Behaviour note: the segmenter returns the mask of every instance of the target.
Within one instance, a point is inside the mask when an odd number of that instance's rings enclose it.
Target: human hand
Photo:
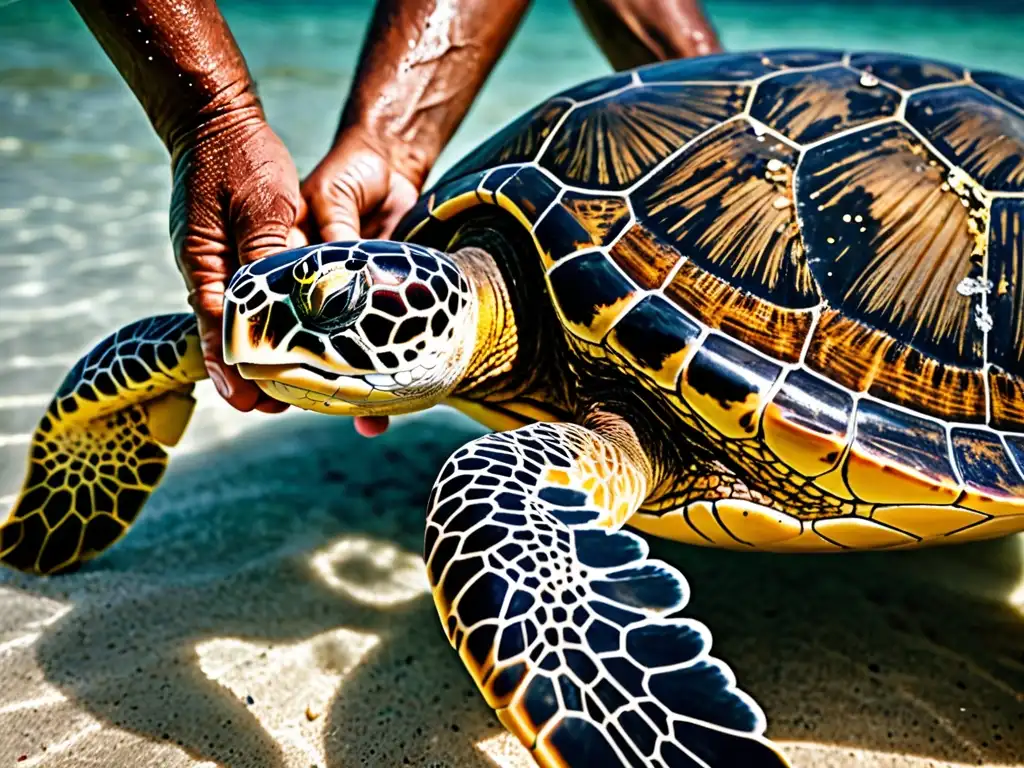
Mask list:
[[[392,159],[358,128],[343,128],[334,146],[303,182],[300,189],[310,212],[305,231],[310,239],[327,242],[369,238],[388,238],[406,212],[415,204],[426,173],[418,170],[396,168]]]
[[[296,223],[305,214],[296,169],[285,147],[264,120],[258,107],[246,107],[216,115],[172,148],[173,187],[170,214],[171,237],[178,266],[189,289],[189,302],[197,315],[207,369],[219,393],[237,410],[278,413],[288,406],[267,396],[253,383],[242,378],[234,367],[224,363],[222,333],[223,299],[226,285],[238,267],[285,249],[306,244],[306,237]]]
[[[327,242],[390,237],[402,217],[416,202],[425,175],[406,171],[415,181],[394,167],[391,160],[357,129],[342,129],[334,146],[301,185],[301,190],[308,214],[301,224],[311,242]],[[366,437],[374,437],[386,431],[390,422],[387,416],[355,417],[356,432]]]

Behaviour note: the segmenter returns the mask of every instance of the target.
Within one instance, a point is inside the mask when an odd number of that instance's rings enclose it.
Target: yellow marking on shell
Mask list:
[[[776,359],[791,362],[798,362],[811,325],[812,315],[810,311],[787,309],[736,288],[734,284],[704,270],[693,262],[688,261],[683,263],[665,289],[666,297],[711,328],[718,329]]]
[[[820,535],[844,547],[860,550],[882,548],[915,542],[915,538],[906,533],[888,528],[874,521],[862,517],[851,516],[818,520],[813,523],[813,529]]]
[[[727,549],[746,549],[744,546],[731,537],[715,518],[715,506],[710,502],[701,502],[686,504],[685,515],[695,530],[705,538],[705,547],[710,541],[719,547],[723,547]]]
[[[722,524],[737,538],[750,544],[756,548],[761,548],[796,538],[802,534],[803,527],[800,521],[791,515],[772,509],[760,504],[739,499],[723,499],[715,502],[715,509]]]
[[[630,517],[628,522],[629,526],[653,536],[688,544],[706,546],[712,545],[686,522],[682,509],[678,509],[659,515],[648,514],[641,510]],[[741,547],[737,542],[731,541],[736,548]]]
[[[682,257],[678,250],[659,240],[643,226],[634,223],[620,238],[609,252],[610,258],[640,287],[653,291],[663,286]]]
[[[610,304],[594,306],[596,314],[588,325],[581,325],[561,316],[562,323],[574,334],[580,338],[595,344],[600,343],[619,319],[630,308],[634,305],[636,298],[636,292],[631,292],[626,296],[618,299]]]
[[[698,546],[748,552],[752,550],[785,553],[816,553],[841,551],[839,546],[814,533],[809,524],[802,526],[796,518],[761,507],[760,519],[754,519],[754,513],[743,519],[741,507],[740,515],[743,522],[733,527],[734,514],[726,506],[724,513],[722,505],[742,503],[738,500],[718,500],[719,514],[724,518],[728,513],[730,529],[740,538],[750,543],[742,543],[725,531],[711,513],[711,503],[704,501],[693,502],[684,508],[690,514],[688,523],[682,507],[660,515],[652,515],[641,510],[628,519],[630,526],[653,536]],[[780,528],[785,531],[784,537],[780,533]],[[742,527],[749,522],[749,527]]]
[[[766,551],[791,554],[806,553],[834,553],[844,551],[837,543],[824,538],[815,532],[811,524],[807,524],[801,535],[795,538],[771,544],[765,547]]]
[[[496,201],[499,206],[513,215],[520,223],[526,232],[532,232],[533,224],[523,211],[506,195],[499,190],[496,195]]]
[[[964,479],[964,494],[957,500],[958,505],[989,515],[1002,516],[1024,514],[1024,482],[1001,442],[991,435],[981,439],[954,439]],[[980,484],[975,481],[980,479],[990,481]]]
[[[196,402],[191,393],[191,385],[187,390],[170,392],[144,404],[147,415],[147,422],[150,433],[156,441],[163,445],[173,447],[178,443],[187,427],[195,407]]]
[[[808,349],[806,360],[808,367],[853,391],[867,392],[882,399],[949,420],[972,421],[984,412],[984,377],[981,371],[947,365],[909,346],[901,346],[889,335],[831,308],[823,312]]]
[[[833,434],[825,434],[796,423],[785,418],[783,409],[774,403],[769,403],[763,412],[762,423],[765,444],[772,452],[787,465],[806,477],[816,477],[834,468],[842,455],[846,441]]]
[[[575,250],[606,245],[610,240],[609,234],[629,217],[630,209],[624,198],[615,196],[603,197],[586,197],[569,193],[562,197],[558,204],[565,208],[580,224],[589,236],[588,240],[574,242]]]
[[[494,191],[485,188],[481,185],[476,190],[482,202],[489,205],[493,205],[496,204],[495,195]]]
[[[997,497],[984,493],[972,488],[968,488],[958,503],[962,506],[991,516],[1008,516],[1024,514],[1024,495]]]
[[[987,519],[985,515],[956,506],[899,505],[877,508],[872,515],[871,519],[921,538],[926,539],[945,535]]]
[[[969,528],[959,531],[939,540],[944,543],[957,543],[995,538],[1024,532],[1024,515],[1010,515],[1012,516],[994,517]]]
[[[817,487],[835,496],[845,500],[852,501],[856,499],[846,483],[842,473],[842,465],[832,470],[815,478],[813,482]]]
[[[648,376],[662,388],[674,392],[685,362],[693,350],[693,343],[688,344],[678,351],[667,356],[661,363],[660,367],[655,369],[633,356],[627,348],[621,344],[614,328],[608,338],[608,346],[628,361],[631,367]]]
[[[1012,376],[1005,372],[992,368],[989,372],[989,384],[991,395],[991,404],[992,416],[990,424],[1000,429],[1005,429],[1013,431],[1024,431],[1024,380],[1019,376]],[[1024,314],[1024,305],[1018,310],[1020,314]]]
[[[730,438],[749,438],[756,434],[760,411],[767,401],[765,390],[750,393],[741,401],[722,401],[716,398],[714,393],[702,393],[691,385],[684,374],[681,378],[679,384],[680,393],[690,407],[724,436]]]
[[[691,525],[701,534],[717,546],[727,548],[747,548],[724,530],[715,517],[713,504],[706,501],[696,501],[686,506],[685,513]]]
[[[529,234],[540,257],[545,270],[550,269],[555,265],[548,252],[541,243],[533,230],[533,223],[527,215],[506,195],[499,191],[494,196],[494,202],[501,208],[512,214],[523,227],[523,231]]]
[[[850,451],[845,462],[847,483],[856,496],[867,502],[887,505],[902,504],[946,505],[954,502],[962,491],[959,487],[925,475],[911,468],[859,450],[856,445]]]
[[[813,333],[806,357],[807,366],[854,392],[867,391],[877,372],[884,364],[885,357],[895,342],[890,336],[847,316],[837,309],[824,309]],[[848,350],[856,350],[856,354],[850,354]]]
[[[430,211],[431,215],[438,220],[445,221],[471,208],[480,204],[481,200],[480,196],[476,190],[472,190],[448,199]]]
[[[431,219],[429,216],[424,216],[421,220],[414,225],[409,231],[404,234],[404,241],[415,241],[417,234],[430,223]]]
[[[938,107],[944,118],[926,133],[932,138],[946,141],[960,157],[960,161],[971,175],[983,183],[998,171],[1004,171],[1002,191],[1016,191],[1024,187],[1024,163],[1019,162],[1024,152],[1024,118],[988,98],[979,98],[976,94],[966,104],[950,103]]]

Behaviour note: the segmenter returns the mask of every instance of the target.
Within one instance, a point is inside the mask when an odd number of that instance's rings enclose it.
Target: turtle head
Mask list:
[[[234,276],[225,295],[224,316],[225,359],[273,398],[310,410],[351,415],[378,415],[406,413],[434,406],[452,391],[464,374],[477,340],[476,304],[464,271],[449,256],[423,246],[387,241],[360,241],[312,246],[286,251],[241,268]]]

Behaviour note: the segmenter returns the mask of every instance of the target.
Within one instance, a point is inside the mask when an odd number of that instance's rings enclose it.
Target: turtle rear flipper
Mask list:
[[[25,484],[6,521],[0,524],[0,562],[23,571],[45,574],[67,571],[111,546],[132,524],[165,470],[168,457],[162,446],[176,444],[187,426],[194,403],[191,394],[194,382],[206,376],[193,314],[171,314],[144,319],[125,326],[102,341],[78,362],[63,381],[33,435]]]
[[[787,762],[762,735],[766,720],[754,701],[736,688],[734,676],[725,664],[709,655],[710,633],[700,622],[675,616],[689,598],[685,579],[673,566],[649,558],[646,542],[634,534],[613,529],[641,503],[646,485],[643,471],[621,446],[622,434],[605,436],[574,424],[534,424],[514,431],[483,436],[456,452],[443,469],[432,493],[424,552],[435,602],[447,634],[490,706],[543,766],[573,767],[655,765],[714,768],[784,766]]]

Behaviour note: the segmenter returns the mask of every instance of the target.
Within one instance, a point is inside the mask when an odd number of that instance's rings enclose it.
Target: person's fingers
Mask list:
[[[298,231],[296,224],[299,212],[299,197],[297,191],[283,190],[263,182],[240,190],[233,200],[230,213],[233,224],[233,233],[239,264],[246,265],[289,248],[289,237],[295,238]]]
[[[251,411],[261,399],[261,392],[255,384],[242,378],[234,367],[227,365],[223,359],[222,329],[221,324],[224,283],[199,284],[190,294],[189,299],[197,317],[204,360],[209,375],[220,395],[231,405],[239,411]]]
[[[189,302],[197,316],[204,359],[208,374],[221,396],[238,410],[247,411],[254,407],[260,396],[258,388],[243,379],[223,361],[222,328],[223,300],[229,268],[225,260],[228,255],[226,248],[212,223],[203,221],[199,210],[194,206],[181,205],[176,212],[172,206],[172,240],[179,269],[189,290]],[[207,233],[200,237],[196,231]]]
[[[419,193],[413,183],[396,173],[392,175],[390,192],[383,208],[378,231],[373,237],[386,239],[391,237],[394,231],[404,216],[415,204],[419,197]]]
[[[286,238],[286,244],[288,249],[303,247],[311,243],[307,234],[301,227],[295,226],[290,229]]]
[[[375,437],[385,432],[389,425],[389,416],[357,416],[354,420],[354,425],[357,433],[364,437],[370,438]]]
[[[288,249],[303,247],[310,244],[310,238],[306,228],[310,218],[308,207],[303,197],[299,196],[297,203],[297,207],[295,220],[289,229],[286,239]]]
[[[388,195],[389,170],[382,158],[370,151],[357,151],[331,161],[315,171],[306,181],[303,188],[314,220],[324,241],[329,242],[359,239],[362,231],[361,218],[384,202]]]

